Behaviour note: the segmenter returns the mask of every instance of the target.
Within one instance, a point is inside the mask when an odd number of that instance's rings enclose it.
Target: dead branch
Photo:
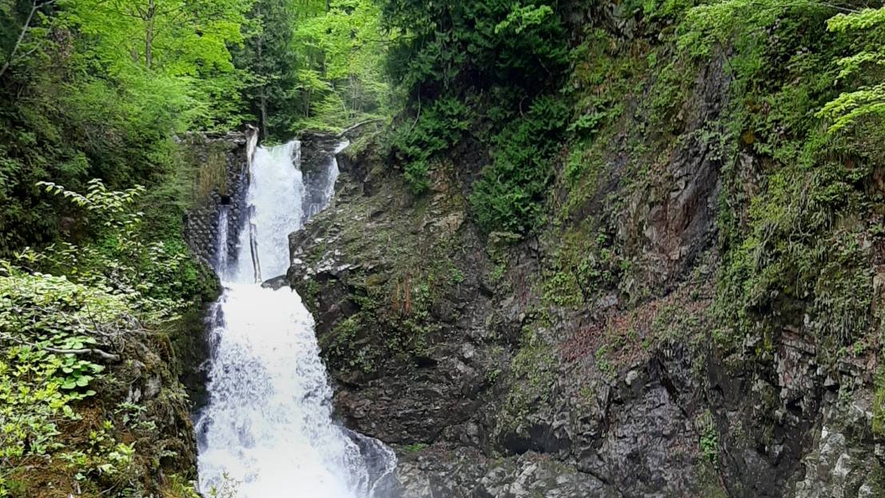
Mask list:
[[[36,345],[8,335],[0,335],[0,340],[3,340],[17,343],[21,345],[30,347],[51,353],[60,354],[85,355],[95,355],[107,361],[116,362],[120,362],[120,356],[115,354],[109,353],[97,348],[71,349],[63,349]]]
[[[37,11],[46,6],[53,4],[57,0],[47,0],[43,2],[39,2],[36,0],[32,0],[32,5],[28,17],[23,25],[13,49],[0,69],[0,77],[1,79],[15,58],[18,51],[26,35],[30,28],[30,25]]]

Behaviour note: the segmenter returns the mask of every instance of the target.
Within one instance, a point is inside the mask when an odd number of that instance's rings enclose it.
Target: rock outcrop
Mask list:
[[[776,66],[771,72],[734,70],[736,47],[712,46],[702,59],[683,56],[657,30],[673,30],[663,18],[642,18],[611,4],[588,6],[575,3],[573,16],[574,67],[563,93],[574,93],[573,129],[551,169],[543,226],[526,234],[479,231],[470,209],[472,184],[496,151],[482,150],[482,130],[460,136],[452,150],[432,156],[429,192],[416,197],[409,188],[396,157],[382,155],[370,128],[339,159],[342,171],[333,205],[290,238],[292,265],[287,277],[316,316],[319,346],[336,385],[335,409],[345,425],[394,446],[400,456],[399,475],[404,496],[504,497],[557,496],[803,498],[885,496],[885,389],[879,379],[885,266],[881,208],[861,207],[880,204],[883,165],[857,142],[856,159],[815,145],[824,139],[794,124],[807,118],[808,110],[773,117],[767,102],[784,102],[796,96],[779,78],[808,78],[804,46],[794,45],[792,28],[824,30],[809,18],[771,25],[772,32],[787,28],[776,51],[752,54],[756,63]],[[801,151],[827,156],[799,166],[787,155]],[[737,91],[756,77],[771,79],[771,88]],[[515,146],[492,141],[488,148]]]
[[[761,356],[753,343],[726,354],[714,344],[715,271],[719,263],[714,242],[718,166],[700,143],[687,142],[671,156],[666,175],[612,216],[632,252],[632,259],[650,269],[643,284],[651,295],[628,307],[619,293],[602,294],[588,307],[568,307],[550,296],[549,261],[562,243],[547,233],[538,239],[520,240],[512,234],[482,235],[470,221],[466,201],[449,164],[438,167],[431,194],[415,198],[399,174],[386,166],[371,144],[346,151],[339,159],[342,169],[333,205],[290,238],[292,265],[287,277],[316,316],[319,342],[336,386],[335,408],[346,426],[395,446],[400,456],[399,476],[404,497],[565,497],[594,496],[643,497],[865,497],[883,494],[881,438],[873,433],[873,363],[822,365],[814,343],[798,330],[782,332]],[[719,105],[703,103],[727,93],[701,78],[697,84],[699,111],[713,117]],[[722,79],[721,68],[713,69],[708,78]],[[665,210],[653,207],[661,191]]]
[[[218,256],[219,214],[223,207],[227,209],[228,254],[236,255],[237,235],[247,213],[245,198],[248,186],[247,174],[250,148],[255,146],[257,130],[250,128],[244,133],[229,132],[224,134],[194,133],[185,135],[180,141],[183,160],[192,165],[191,169],[194,173],[193,184],[196,207],[188,211],[184,224],[185,240],[193,253],[205,263],[211,266],[215,264]]]

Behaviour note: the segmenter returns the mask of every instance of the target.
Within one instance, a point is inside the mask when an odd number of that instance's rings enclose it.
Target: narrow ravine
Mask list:
[[[328,163],[319,173],[326,176],[309,184],[323,191],[309,192],[300,167],[300,142],[293,141],[283,145],[249,151],[248,217],[238,235],[237,254],[227,255],[226,210],[221,210],[216,270],[224,285],[224,293],[212,309],[209,340],[212,352],[208,389],[209,401],[198,417],[200,492],[209,493],[213,487],[233,486],[241,498],[296,497],[353,498],[383,498],[379,483],[389,479],[396,464],[394,453],[376,441],[353,433],[333,422],[331,401],[332,393],[314,333],[314,320],[296,293],[287,287],[275,290],[261,286],[261,281],[285,274],[289,263],[288,236],[330,203],[338,170],[334,154],[347,143],[328,153]]]

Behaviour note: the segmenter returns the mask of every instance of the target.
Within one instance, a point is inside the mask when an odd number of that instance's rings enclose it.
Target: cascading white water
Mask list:
[[[249,221],[255,228],[255,244],[260,272],[259,277],[270,278],[284,274],[288,267],[288,234],[301,228],[303,214],[302,203],[304,188],[301,170],[297,167],[300,162],[300,142],[292,141],[281,146],[257,149],[252,161],[251,178],[246,200],[250,210]],[[248,227],[240,232],[237,268],[234,274],[237,282],[254,282],[262,278],[256,278],[251,251],[251,231]]]
[[[302,227],[302,201],[304,194],[298,141],[281,146],[257,150],[251,165],[251,181],[246,199],[252,212],[240,234],[236,269],[218,268],[219,276],[232,275],[233,281],[225,281],[225,292],[213,308],[211,340],[213,351],[208,388],[210,400],[198,419],[200,489],[207,493],[227,480],[238,483],[238,496],[245,498],[300,497],[321,498],[383,498],[375,487],[395,469],[394,453],[375,440],[351,433],[332,422],[330,389],[313,330],[313,319],[297,294],[287,287],[274,291],[255,282],[252,253],[255,246],[262,275],[269,278],[284,274],[288,264],[288,234]]]
[[[215,266],[216,272],[221,280],[226,280],[227,274],[227,270],[229,266],[228,245],[228,239],[229,209],[229,205],[220,205],[216,245],[217,253]]]

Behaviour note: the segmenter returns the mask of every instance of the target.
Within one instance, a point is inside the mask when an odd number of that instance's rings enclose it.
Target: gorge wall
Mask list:
[[[878,234],[882,210],[827,205],[822,191],[846,184],[826,168],[845,168],[845,161],[814,170],[782,163],[756,146],[785,131],[735,126],[744,107],[735,103],[736,54],[723,47],[702,63],[660,67],[653,60],[673,53],[673,46],[628,31],[641,29],[613,13],[589,21],[578,11],[575,23],[608,26],[577,35],[589,49],[575,63],[568,85],[619,109],[588,137],[567,142],[555,161],[542,227],[531,235],[480,230],[469,202],[473,179],[490,158],[486,145],[467,139],[432,163],[429,193],[416,195],[386,147],[383,130],[369,130],[338,158],[342,171],[333,205],[290,238],[292,265],[287,276],[316,317],[319,342],[336,386],[336,410],[347,426],[397,448],[403,496],[414,497],[871,497],[885,494],[878,373],[883,241]],[[851,168],[862,162],[865,174],[845,186],[845,198],[881,199],[881,163],[859,148]],[[770,72],[808,71],[766,58]]]
[[[244,133],[232,132],[223,134],[197,133],[188,134],[181,139],[184,160],[193,165],[196,206],[187,213],[184,225],[185,240],[193,253],[207,265],[216,264],[219,230],[219,214],[223,206],[228,206],[227,233],[232,234],[228,239],[228,254],[236,254],[237,235],[247,215],[246,199],[250,142],[253,149],[257,144],[257,130],[250,128]]]
[[[544,295],[546,258],[559,244],[536,239],[508,245],[504,234],[492,234],[486,241],[469,221],[462,196],[441,171],[431,197],[415,199],[396,173],[387,172],[370,150],[339,161],[345,166],[333,206],[291,237],[293,264],[288,277],[317,318],[317,335],[336,385],[336,408],[347,426],[392,445],[398,450],[404,496],[574,496],[714,496],[769,497],[877,496],[881,491],[880,437],[872,429],[874,364],[864,359],[821,365],[814,342],[799,331],[786,329],[769,347],[771,355],[761,359],[753,343],[726,357],[713,342],[714,277],[718,263],[710,227],[689,241],[708,251],[686,266],[676,287],[629,309],[615,294],[598,298],[589,309],[577,310],[552,302]],[[689,180],[675,198],[701,187]],[[706,211],[710,204],[698,201],[693,209]],[[642,255],[650,259],[662,257],[650,249]],[[687,236],[680,228],[671,237]]]

